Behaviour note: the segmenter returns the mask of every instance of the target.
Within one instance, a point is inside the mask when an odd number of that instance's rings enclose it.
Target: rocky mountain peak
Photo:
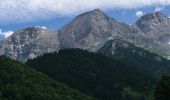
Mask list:
[[[150,13],[144,15],[143,17],[149,17],[149,16],[153,18],[162,18],[160,17],[164,18],[162,17],[167,17],[163,12],[159,11],[158,12]]]
[[[138,28],[148,36],[155,38],[157,38],[163,35],[168,34],[169,34],[170,30],[170,20],[164,13],[160,12],[156,12],[154,13],[146,14],[143,16],[135,23]]]
[[[87,13],[92,14],[92,13],[95,14],[105,14],[102,10],[98,9],[94,9],[94,10],[87,12],[86,11],[86,15]],[[85,14],[85,13],[84,13],[84,14]]]
[[[77,18],[85,16],[91,17],[94,16],[107,16],[102,10],[98,9],[94,9],[94,10],[81,14],[78,16],[77,17]]]
[[[117,27],[116,25],[114,26],[113,23],[116,23],[117,25],[117,22],[108,16],[100,10],[99,9],[95,9],[95,10],[85,13],[82,14],[76,17],[72,22],[65,26],[61,29],[57,32],[59,32],[59,36],[61,45],[61,48],[79,48],[86,49],[90,50],[95,47],[95,49],[97,49],[97,45],[100,45],[103,40],[107,37],[111,35],[113,27]],[[93,42],[95,41],[100,41],[98,42]]]
[[[6,41],[11,42],[12,41],[16,43],[21,44],[25,43],[25,42],[33,40],[37,38],[44,37],[44,38],[48,36],[50,36],[54,34],[58,34],[57,33],[50,31],[50,30],[39,27],[27,27],[29,28],[25,28],[17,31],[12,35],[8,38],[7,39]]]
[[[0,55],[5,55],[13,59],[18,60],[22,62],[24,62],[28,59],[32,59],[45,53],[49,53],[58,51],[59,47],[58,36],[57,32],[48,30],[48,29],[43,28],[39,27],[28,27],[30,28],[25,28],[21,30],[17,31],[12,35],[4,41],[0,41],[0,44],[3,44],[0,47]]]
[[[140,24],[144,21],[152,21],[156,23],[159,23],[166,20],[166,19],[170,19],[162,12],[156,12],[154,13],[150,13],[146,14],[139,19],[136,23],[136,24]]]
[[[161,12],[147,14],[143,16],[133,25],[128,25],[124,23],[116,21],[116,20],[108,16],[99,9],[95,9],[95,10],[84,13],[78,16],[72,21],[56,32],[57,31],[51,31],[44,27],[33,27],[25,28],[16,32],[4,41],[0,41],[0,55],[5,55],[13,59],[24,61],[28,59],[32,59],[36,57],[45,53],[54,52],[58,51],[59,49],[70,48],[78,48],[96,52],[102,47],[109,41],[115,40],[109,43],[113,46],[117,46],[124,47],[126,48],[128,45],[127,43],[120,40],[125,40],[132,44],[139,45],[146,45],[151,47],[155,47],[159,48],[164,51],[169,51],[170,46],[169,45],[170,39],[170,35],[166,35],[170,33],[170,19],[165,15]],[[162,47],[160,47],[160,43],[169,44]],[[166,42],[164,39],[166,36]],[[154,41],[157,39],[159,41]]]
[[[138,41],[142,41],[145,37],[144,34],[142,34],[140,30],[135,27],[133,27],[124,23],[116,21],[116,20],[108,16],[100,10],[99,9],[95,9],[95,10],[88,12],[85,13],[78,16],[70,23],[58,31],[59,32],[59,36],[61,47],[62,48],[77,48],[86,49],[92,51],[97,51],[108,39],[113,38],[122,37],[133,41],[137,43]]]
[[[167,17],[163,12],[159,11],[152,14],[156,14],[154,15],[162,17]]]
[[[22,34],[22,36],[26,35],[30,36],[32,35],[36,36],[34,35],[39,35],[43,33],[46,33],[47,31],[51,31],[50,30],[43,28],[39,27],[35,26],[37,27],[29,27],[16,31],[15,34],[11,35],[9,38],[17,36],[21,36]]]
[[[102,12],[103,13],[100,9],[95,9],[91,12]]]
[[[110,20],[114,21],[112,20],[117,21],[115,20],[114,19],[110,17],[99,9],[94,9],[94,10],[81,14],[78,16],[73,20],[74,22],[79,21],[79,25],[81,23],[89,23],[89,25],[93,25],[91,24],[96,25],[100,25],[98,24],[102,25],[107,23],[105,22]],[[102,21],[104,23],[99,23]]]
[[[36,27],[27,27],[20,30],[18,31],[36,31],[45,30],[49,30],[47,28],[38,26],[34,26]]]

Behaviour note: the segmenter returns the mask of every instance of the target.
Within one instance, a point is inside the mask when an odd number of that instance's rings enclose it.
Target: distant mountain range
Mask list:
[[[162,75],[170,75],[170,61],[168,60],[170,55],[170,19],[161,12],[146,14],[140,18],[137,22],[132,25],[129,25],[118,21],[108,16],[98,9],[81,14],[68,24],[56,31],[47,29],[43,27],[30,27],[19,30],[5,40],[0,41],[0,55],[4,55],[6,56],[0,56],[0,99],[5,100],[21,100],[25,99],[32,100],[81,100],[104,100],[154,100],[154,87]],[[16,61],[19,61],[26,64],[22,64]]]
[[[28,59],[32,59],[38,56],[42,55],[46,53],[56,52],[61,49],[68,48],[78,48],[96,52],[102,47],[109,41],[118,38],[120,38],[127,42],[131,43],[135,46],[148,50],[151,52],[156,53],[165,58],[169,58],[170,54],[170,19],[165,15],[161,12],[146,14],[140,18],[137,22],[132,25],[129,25],[118,21],[108,16],[104,13],[98,9],[88,12],[82,14],[78,16],[72,21],[57,31],[53,31],[39,27],[32,27],[23,29],[16,32],[5,40],[0,42],[0,55],[5,55],[13,59],[18,60],[24,62]]]

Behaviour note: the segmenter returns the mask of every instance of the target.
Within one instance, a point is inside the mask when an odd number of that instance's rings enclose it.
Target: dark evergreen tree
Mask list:
[[[75,49],[63,49],[65,50],[60,50],[58,53],[46,54],[33,60],[28,60],[27,65],[28,65],[32,68],[42,72],[46,74],[52,78],[56,80],[64,83],[68,85],[73,88],[77,89],[89,95],[92,95],[102,100],[147,100],[153,88],[156,79],[150,76],[144,74],[134,68],[130,66],[127,66],[123,63],[117,60],[115,60],[101,54],[89,52],[85,50]],[[148,99],[151,100],[153,99]]]
[[[155,100],[170,100],[170,77],[168,76],[163,76],[159,82],[158,82],[155,92]]]
[[[0,100],[94,100],[94,99],[88,96],[83,94],[78,91],[74,90],[63,84],[59,82],[55,81],[51,79],[45,75],[30,68],[23,64],[21,64],[15,61],[13,61],[3,56],[0,56]]]

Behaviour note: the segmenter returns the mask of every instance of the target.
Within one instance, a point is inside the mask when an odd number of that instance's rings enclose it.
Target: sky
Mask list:
[[[53,30],[56,30],[62,27],[74,19],[74,17],[82,13],[96,9],[100,9],[107,14],[112,17],[118,20],[119,21],[124,22],[128,24],[133,24],[138,19],[145,14],[154,12],[161,11],[167,15],[168,16],[170,16],[170,0],[0,0],[0,39],[6,38],[11,35],[14,31],[27,27],[37,26],[46,27]]]

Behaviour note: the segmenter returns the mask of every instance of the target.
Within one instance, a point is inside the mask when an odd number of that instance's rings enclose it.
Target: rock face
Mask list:
[[[31,59],[43,54],[46,53],[58,51],[59,49],[70,48],[78,48],[96,52],[109,40],[114,40],[112,39],[120,38],[133,44],[162,55],[170,56],[170,20],[167,16],[160,12],[153,13],[147,14],[141,17],[135,24],[131,25],[116,21],[116,20],[108,16],[104,13],[98,9],[82,14],[78,16],[71,22],[62,28],[57,31],[59,32],[54,32],[44,28],[37,27],[27,28],[14,33],[14,34],[4,41],[0,41],[0,55],[5,55],[13,59],[21,61],[26,61],[27,59]]]
[[[127,24],[119,22],[112,18],[108,16],[99,10],[97,9],[80,15],[76,17],[73,21],[59,30],[59,37],[61,45],[61,48],[79,48],[86,49],[92,51],[96,51],[107,41],[114,38],[121,37],[128,40],[134,42],[132,43],[144,42],[149,43],[150,41],[140,30],[135,27],[127,25]]]
[[[166,15],[161,12],[155,12],[157,13],[153,13],[147,14],[141,17],[135,24],[141,31],[153,40],[158,43],[159,46],[156,48],[163,52],[168,53],[166,54],[170,55],[170,20]]]
[[[144,33],[148,35],[150,37],[155,38],[159,38],[161,36],[165,35],[170,34],[170,19],[165,15],[161,12],[155,12],[157,13],[153,13],[147,14],[143,16],[135,23],[138,28]]]
[[[48,53],[58,51],[59,47],[59,43],[57,37],[57,32],[50,31],[50,30],[38,27],[29,27],[31,28],[26,28],[22,30],[16,32],[11,36],[4,41],[0,42],[0,55],[5,55],[13,59],[18,60],[24,62],[28,59],[32,59],[45,53]]]
[[[59,32],[59,36],[60,44],[61,48],[76,48],[87,49],[87,50],[96,52],[100,48],[109,40],[112,39],[121,38],[133,44],[141,47],[156,53],[160,54],[161,56],[165,56],[170,55],[170,20],[167,16],[160,12],[153,13],[147,14],[141,17],[136,23],[132,25],[128,25],[124,23],[119,22],[103,13],[103,12],[97,9],[80,15],[76,17],[73,21],[58,31]]]

